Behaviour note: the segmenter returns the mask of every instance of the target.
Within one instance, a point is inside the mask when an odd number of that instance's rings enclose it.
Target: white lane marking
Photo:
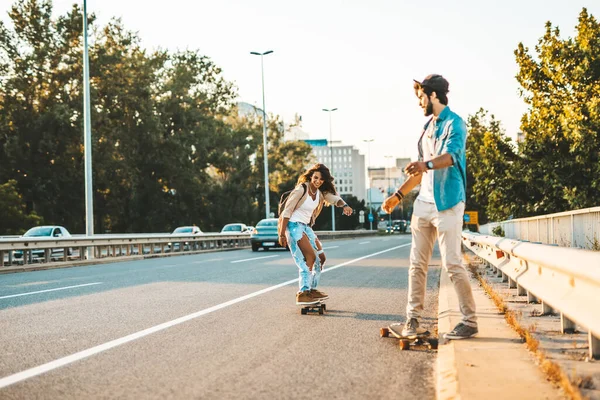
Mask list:
[[[221,258],[213,258],[215,259],[203,260],[202,260],[191,262],[191,264],[196,264],[208,262],[219,261],[224,260]],[[185,265],[184,263],[183,265]]]
[[[231,261],[231,263],[238,263],[247,261],[251,261],[260,259],[264,259],[269,258],[278,257],[278,255],[269,255],[271,256],[266,256],[250,258],[246,259]]]
[[[323,247],[323,250],[327,250],[337,248],[340,246],[329,246],[327,247]]]
[[[89,286],[95,285],[102,284],[102,282],[94,282],[96,283],[92,283],[70,286],[65,287],[43,290],[37,291],[17,294],[4,296],[1,296],[0,299],[12,298],[17,297],[36,294],[57,291],[66,290],[74,288]]]
[[[5,377],[0,379],[0,389],[59,368],[127,343],[183,323],[207,314],[217,311],[235,304],[272,291],[299,281],[297,278],[249,294],[214,306],[161,324],[146,329],[105,343],[73,354]],[[348,261],[329,268],[323,271],[323,273],[360,261],[364,259],[391,251],[410,245],[409,243],[403,245],[397,246]]]
[[[361,242],[359,243],[360,245],[365,244],[367,244],[371,242],[369,241],[364,241],[366,242]]]

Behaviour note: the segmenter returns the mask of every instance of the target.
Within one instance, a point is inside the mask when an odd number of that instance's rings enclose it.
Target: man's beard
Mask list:
[[[433,106],[431,102],[428,102],[428,103],[424,111],[424,115],[427,116],[429,116],[433,114]]]

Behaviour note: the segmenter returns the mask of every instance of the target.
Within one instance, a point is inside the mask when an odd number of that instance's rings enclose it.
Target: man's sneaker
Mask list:
[[[409,318],[411,319],[407,320],[401,332],[401,336],[414,336],[428,333],[428,331],[424,329],[419,327],[419,323],[417,319],[415,318]]]
[[[453,340],[470,338],[476,336],[478,333],[478,327],[473,327],[466,325],[461,322],[457,324],[455,328],[451,331],[443,335],[445,339],[455,339]]]
[[[321,300],[325,300],[329,298],[329,297],[327,294],[316,289],[311,289],[310,292],[311,296],[316,299]]]
[[[319,302],[319,300],[315,299],[311,294],[309,290],[297,293],[296,300],[296,304],[299,305],[306,305],[315,304]]]

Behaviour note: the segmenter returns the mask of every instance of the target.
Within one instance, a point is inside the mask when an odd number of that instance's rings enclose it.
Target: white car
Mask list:
[[[59,238],[68,238],[72,236],[67,229],[61,226],[39,226],[30,229],[21,236],[24,238],[46,237],[50,238],[52,237]],[[31,251],[32,257],[44,257],[45,255],[43,249],[34,249]],[[64,249],[56,248],[51,251],[51,257],[62,255]],[[23,257],[23,250],[16,250],[14,253],[14,258],[19,259]],[[69,249],[69,254],[71,253],[71,249]]]
[[[199,235],[203,234],[199,227],[195,226],[182,226],[175,229],[172,233],[172,235],[179,236]],[[178,241],[173,243],[168,243],[167,250],[172,251],[179,251],[180,246]],[[189,250],[189,243],[185,241],[183,246],[184,250]]]
[[[246,224],[240,223],[229,223],[231,224],[226,224],[222,229],[220,233],[223,234],[230,234],[245,233],[250,234],[251,232]]]
[[[203,233],[198,226],[182,226],[177,228],[171,233],[174,235],[179,234],[192,235],[201,234]]]

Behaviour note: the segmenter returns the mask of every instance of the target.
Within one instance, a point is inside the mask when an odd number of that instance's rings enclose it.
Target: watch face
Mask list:
[[[433,169],[433,163],[430,161],[428,161],[427,164],[427,166],[429,169]]]

